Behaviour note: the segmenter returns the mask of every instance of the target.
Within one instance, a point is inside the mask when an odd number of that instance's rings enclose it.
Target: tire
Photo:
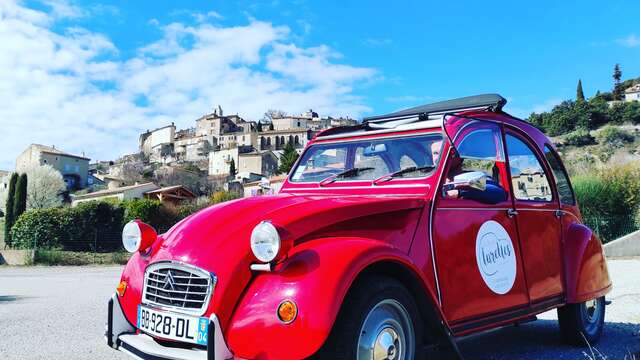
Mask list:
[[[412,360],[422,344],[422,325],[416,304],[409,291],[396,280],[386,277],[375,276],[362,279],[349,292],[343,304],[329,337],[321,349],[312,359],[328,360],[343,359],[375,359]]]
[[[604,326],[605,308],[605,296],[577,304],[569,304],[557,309],[560,328],[563,337],[568,343],[578,346],[588,346],[597,342],[601,335]]]

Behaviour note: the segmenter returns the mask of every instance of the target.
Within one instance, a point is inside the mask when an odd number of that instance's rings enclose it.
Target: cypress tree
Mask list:
[[[576,100],[579,101],[585,101],[585,98],[581,81],[581,79],[579,79],[577,87],[577,91]]]
[[[231,176],[233,177],[236,173],[236,169],[235,160],[233,159],[231,159],[230,165],[230,169],[229,171]]]
[[[614,80],[614,85],[612,93],[613,93],[613,100],[621,100],[622,96],[622,92],[621,90],[620,83],[622,75],[622,72],[620,68],[620,65],[616,63],[614,69],[613,75],[612,76]]]
[[[14,207],[15,189],[18,178],[18,173],[13,173],[10,179],[7,198],[6,203],[4,236],[6,245],[11,245],[11,229],[15,220],[14,215]]]
[[[19,176],[16,185],[13,212],[14,223],[26,210],[27,188],[27,175],[28,174],[24,173]]]

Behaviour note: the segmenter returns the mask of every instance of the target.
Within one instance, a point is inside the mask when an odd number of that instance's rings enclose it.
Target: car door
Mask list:
[[[441,176],[432,216],[432,232],[438,283],[443,311],[456,333],[487,325],[487,317],[505,312],[510,309],[527,307],[528,297],[518,241],[515,220],[509,214],[513,211],[503,146],[501,125],[482,121],[471,121],[456,130],[456,136],[448,135],[456,145],[457,151],[452,150],[447,154],[445,167]],[[505,196],[497,202],[489,203],[466,197],[454,196],[443,189],[445,183],[452,180],[451,176],[456,167],[463,172],[482,171],[499,187],[503,189]]]
[[[561,225],[559,217],[559,202],[551,183],[553,179],[546,165],[545,159],[537,146],[530,142],[525,135],[509,129],[505,136],[511,186],[513,192],[514,206],[518,215],[515,215],[523,258],[529,295],[532,305],[545,300],[551,301],[559,300],[563,292]]]

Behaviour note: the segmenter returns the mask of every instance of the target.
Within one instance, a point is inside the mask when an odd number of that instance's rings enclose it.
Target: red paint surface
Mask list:
[[[231,350],[237,357],[265,359],[298,359],[312,354],[322,345],[331,329],[346,293],[354,279],[364,268],[378,261],[392,261],[406,266],[422,282],[423,288],[438,306],[437,313],[443,314],[445,326],[470,323],[516,309],[525,309],[518,316],[489,323],[464,332],[470,332],[501,325],[540,311],[532,307],[538,299],[558,295],[559,303],[581,301],[605,294],[611,287],[600,242],[581,223],[577,207],[562,207],[566,214],[559,221],[552,212],[540,214],[536,210],[551,210],[560,206],[556,203],[537,209],[539,205],[513,202],[511,195],[505,203],[489,206],[466,200],[440,199],[438,190],[444,181],[440,175],[447,165],[442,160],[433,175],[425,179],[396,179],[374,186],[371,181],[353,182],[337,181],[327,186],[285,182],[279,195],[240,199],[208,208],[186,219],[158,238],[147,255],[134,254],[123,272],[122,279],[127,281],[128,289],[121,302],[129,322],[135,323],[137,306],[140,302],[145,268],[151,263],[164,260],[181,261],[214,273],[219,278],[206,314],[215,313],[219,317],[224,335]],[[510,235],[518,257],[516,281],[511,291],[504,295],[493,294],[480,278],[475,257],[475,239],[479,226],[489,218],[500,222]],[[263,220],[269,220],[281,230],[283,239],[293,242],[291,250],[271,273],[251,272],[249,266],[256,261],[250,252],[249,239],[253,227]],[[469,113],[479,118],[488,118],[523,132],[539,151],[549,140],[532,126],[503,114],[487,113]],[[288,326],[278,322],[276,314],[278,304],[285,299],[295,300],[299,309],[298,318]],[[523,211],[514,219],[507,217],[505,209],[513,206]],[[507,167],[500,161],[501,179],[508,189]],[[442,131],[438,129],[425,129],[414,133]],[[438,282],[441,291],[442,303],[438,297]],[[442,153],[450,151],[447,143]],[[431,239],[434,244],[433,261]],[[433,212],[433,229],[430,221]]]

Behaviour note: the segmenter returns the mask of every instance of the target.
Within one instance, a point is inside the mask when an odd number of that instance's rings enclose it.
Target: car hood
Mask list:
[[[282,238],[292,240],[296,244],[322,237],[358,236],[391,242],[396,246],[407,250],[413,235],[424,200],[417,197],[395,196],[306,196],[283,194],[279,195],[246,198],[215,205],[199,212],[180,222],[160,238],[150,254],[149,263],[167,260],[185,262],[216,274],[217,282],[210,311],[216,312],[223,322],[229,315],[223,309],[231,309],[251,277],[250,264],[256,262],[250,250],[250,235],[254,227],[263,220],[268,220],[278,227]]]

